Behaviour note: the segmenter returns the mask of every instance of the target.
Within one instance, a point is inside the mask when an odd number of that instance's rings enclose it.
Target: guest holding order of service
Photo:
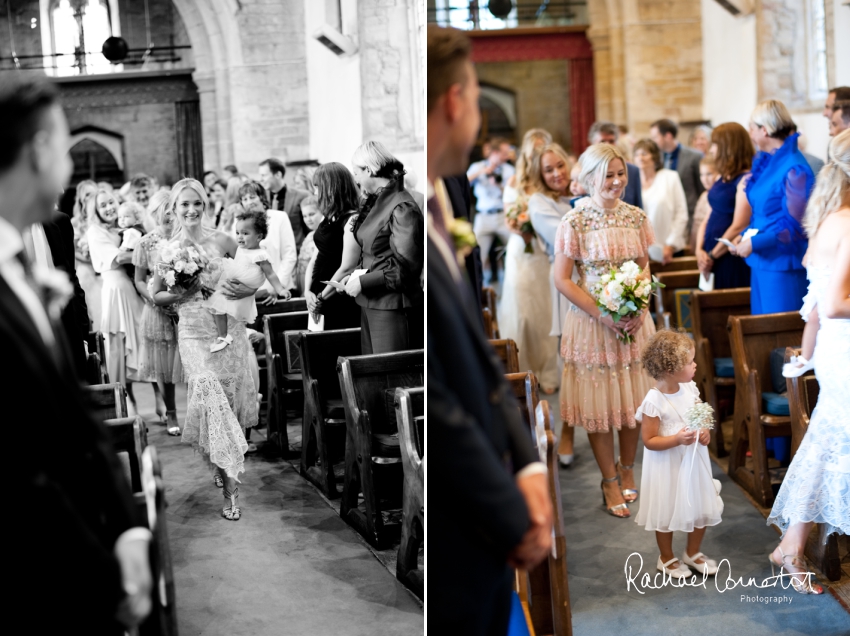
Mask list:
[[[404,167],[380,142],[368,141],[357,148],[352,158],[354,176],[366,197],[354,227],[354,236],[362,248],[358,269],[368,270],[360,276],[349,276],[344,279],[347,293],[355,298],[361,309],[361,342],[363,355],[424,348],[424,296],[420,281],[424,256],[424,216],[411,195],[404,188]]]
[[[641,349],[655,330],[652,320],[646,320],[647,309],[635,316],[615,323],[609,315],[603,317],[590,290],[600,277],[631,260],[643,270],[640,276],[648,278],[648,248],[656,242],[648,216],[641,209],[625,203],[620,198],[628,179],[625,158],[615,146],[601,143],[590,146],[578,160],[582,167],[580,178],[589,196],[578,201],[575,208],[566,214],[558,230],[555,245],[555,286],[572,304],[565,319],[561,342],[564,365],[560,397],[562,420],[570,426],[584,426],[602,476],[604,506],[611,515],[624,518],[630,515],[627,505],[639,498],[634,478],[634,461],[640,432],[634,415],[653,382],[641,365]],[[615,464],[613,429],[619,432],[620,457]],[[625,333],[633,337],[633,342],[624,343],[618,337]],[[574,266],[579,272],[578,282],[571,280]]]
[[[751,269],[751,310],[753,315],[800,310],[807,290],[806,271],[802,262],[808,246],[808,240],[801,224],[815,179],[806,159],[797,147],[798,134],[793,131],[797,128],[783,102],[769,100],[758,105],[752,113],[749,128],[750,136],[760,152],[756,155],[751,175],[746,186],[746,194],[753,211],[749,228],[745,234],[737,238],[736,254],[746,259]]]

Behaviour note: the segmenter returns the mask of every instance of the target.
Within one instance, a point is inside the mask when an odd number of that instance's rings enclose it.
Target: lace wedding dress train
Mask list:
[[[803,522],[824,523],[827,531],[824,536],[833,533],[850,534],[850,392],[850,319],[829,319],[820,312],[819,318],[820,323],[813,360],[819,387],[819,396],[803,440],[786,474],[767,522],[778,526],[784,534],[790,525]],[[811,281],[807,300],[820,301],[827,289],[831,271],[824,267],[813,267],[808,269]],[[810,309],[813,303],[806,302],[806,306]]]

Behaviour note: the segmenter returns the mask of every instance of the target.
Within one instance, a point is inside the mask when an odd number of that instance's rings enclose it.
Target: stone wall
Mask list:
[[[569,150],[572,144],[570,128],[568,60],[542,60],[530,62],[493,62],[476,64],[479,81],[504,89],[515,91],[517,124],[515,142],[520,143],[524,132],[531,128],[541,127],[547,130],[553,135],[553,139]]]

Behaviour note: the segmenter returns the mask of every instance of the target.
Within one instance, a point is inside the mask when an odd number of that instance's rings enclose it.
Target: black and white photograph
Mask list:
[[[18,634],[155,635],[424,635],[425,40],[426,6],[418,0],[0,0],[0,421],[14,432],[6,511],[10,560],[7,632]]]

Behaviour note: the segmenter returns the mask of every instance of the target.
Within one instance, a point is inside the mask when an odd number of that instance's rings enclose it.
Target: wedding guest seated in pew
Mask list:
[[[820,314],[820,325],[814,355],[815,371],[820,389],[817,405],[812,414],[808,429],[787,471],[767,522],[778,526],[783,532],[783,539],[769,557],[771,564],[794,574],[792,582],[795,591],[806,594],[821,594],[822,587],[812,582],[812,574],[806,570],[802,554],[814,523],[825,525],[824,537],[832,533],[850,534],[850,471],[845,469],[850,463],[850,429],[847,425],[850,402],[847,389],[850,384],[850,231],[850,131],[845,131],[834,138],[830,145],[832,159],[819,173],[816,187],[807,208],[804,223],[810,242],[808,258],[810,293],[814,293]]]
[[[57,198],[71,175],[68,126],[58,101],[58,90],[44,78],[14,74],[0,75],[0,231],[0,348],[4,354],[0,370],[0,398],[7,408],[28,408],[27,426],[9,426],[10,444],[19,450],[30,447],[32,431],[39,431],[38,453],[11,452],[6,468],[14,478],[14,519],[3,532],[12,549],[5,564],[8,580],[6,601],[26,624],[25,633],[59,633],[71,630],[92,634],[119,635],[139,624],[150,613],[152,581],[148,555],[151,533],[146,530],[102,423],[94,421],[87,411],[62,332],[52,329],[49,314],[58,315],[64,305],[62,290],[71,288],[64,273],[56,272],[57,284],[44,302],[35,289],[21,234],[31,224],[49,221]]]
[[[319,212],[324,217],[313,232],[315,251],[306,269],[304,286],[308,309],[316,315],[324,316],[324,330],[333,330],[359,327],[361,322],[361,310],[354,298],[345,293],[341,281],[354,270],[360,257],[361,248],[354,236],[354,225],[358,215],[359,196],[356,182],[350,171],[342,163],[332,162],[319,166],[314,175],[313,182],[318,192],[316,199]]]
[[[452,496],[436,499],[429,511],[429,547],[432,572],[446,572],[429,591],[429,624],[436,633],[506,634],[510,614],[512,573],[508,566],[530,568],[545,559],[551,547],[552,512],[544,465],[540,463],[492,349],[484,341],[477,305],[459,268],[453,242],[446,226],[446,217],[433,191],[435,179],[463,172],[480,126],[479,91],[468,37],[460,31],[429,25],[427,32],[428,186],[427,262],[428,274],[428,411],[432,449],[429,470],[430,487]],[[510,470],[503,459],[510,458]]]

